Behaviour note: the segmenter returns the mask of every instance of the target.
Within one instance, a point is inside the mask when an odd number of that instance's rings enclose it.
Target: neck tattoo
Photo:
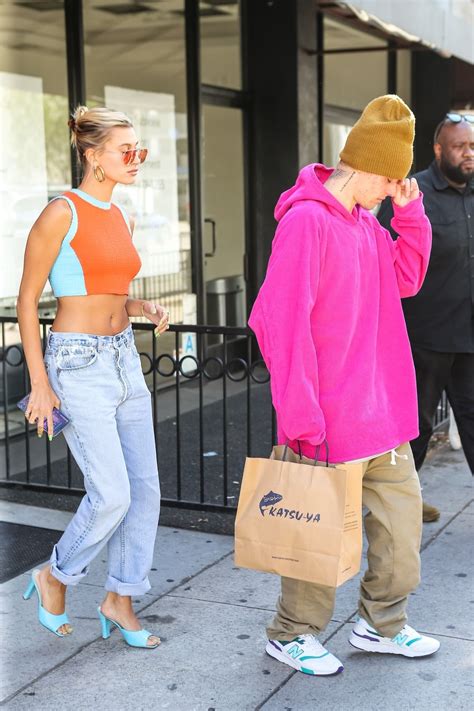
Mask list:
[[[351,181],[355,174],[355,172],[354,170],[351,174],[342,186],[341,186],[340,191],[341,193],[345,189],[350,181]]]
[[[335,168],[333,172],[329,178],[329,180],[332,180],[342,178],[347,175],[347,171],[345,169],[341,168]]]

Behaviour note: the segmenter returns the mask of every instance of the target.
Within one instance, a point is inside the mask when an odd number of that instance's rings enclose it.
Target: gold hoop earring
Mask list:
[[[93,169],[93,173],[95,178],[98,182],[104,182],[105,180],[105,173],[102,167],[98,164],[96,164]]]

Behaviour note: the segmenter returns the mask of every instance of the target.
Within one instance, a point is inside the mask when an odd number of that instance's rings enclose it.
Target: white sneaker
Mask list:
[[[268,640],[266,647],[266,651],[269,655],[293,668],[306,674],[315,675],[331,675],[339,673],[343,671],[343,665],[338,659],[323,647],[314,635],[310,634],[305,634],[297,637],[290,641]]]
[[[352,631],[349,641],[351,645],[359,649],[371,652],[397,654],[412,658],[426,656],[433,654],[440,648],[440,642],[435,639],[421,634],[408,625],[405,625],[401,631],[392,638],[385,637],[375,630],[361,618],[359,618]]]

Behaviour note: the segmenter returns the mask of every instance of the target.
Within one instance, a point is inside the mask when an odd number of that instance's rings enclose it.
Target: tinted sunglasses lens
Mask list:
[[[132,164],[134,160],[136,152],[135,150],[128,150],[123,153],[123,160],[124,164],[128,166]]]
[[[148,152],[148,149],[139,149],[138,152],[139,159],[141,164],[146,160]]]

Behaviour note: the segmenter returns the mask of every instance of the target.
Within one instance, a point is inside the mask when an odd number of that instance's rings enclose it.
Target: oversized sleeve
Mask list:
[[[325,421],[319,402],[319,385],[317,356],[312,331],[314,327],[320,268],[320,243],[316,219],[305,207],[291,209],[278,225],[266,276],[251,313],[249,324],[256,335],[262,355],[271,375],[271,387],[273,404],[277,413],[279,428],[290,441],[295,440],[306,441],[313,445],[321,444],[325,438]]]
[[[390,224],[397,237],[394,242],[388,231],[381,226],[392,252],[397,280],[401,297],[411,297],[417,294],[423,283],[428,267],[431,250],[432,236],[431,225],[425,213],[422,200],[422,194],[418,198],[401,208],[392,202],[393,215]]]

